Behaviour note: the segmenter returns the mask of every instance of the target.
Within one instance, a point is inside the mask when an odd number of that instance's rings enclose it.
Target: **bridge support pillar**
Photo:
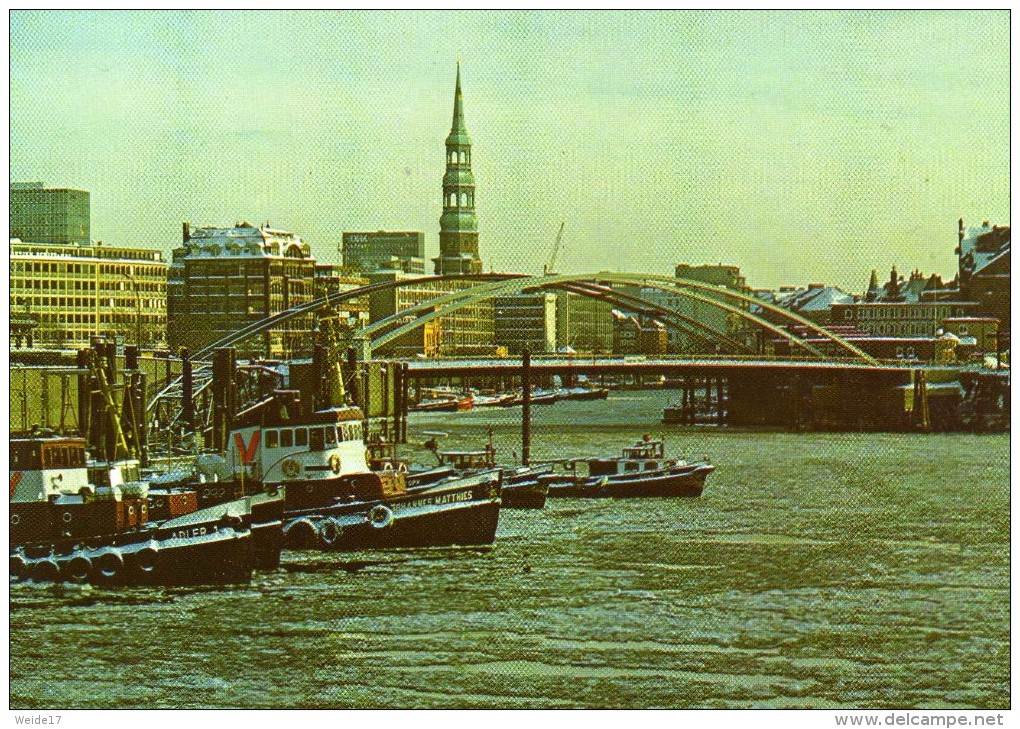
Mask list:
[[[371,342],[366,336],[358,336],[354,338],[354,348],[357,359],[362,362],[366,362],[372,358],[372,349]]]
[[[530,464],[531,436],[531,355],[530,348],[526,346],[523,355],[521,380],[522,388],[522,465],[526,466]]]

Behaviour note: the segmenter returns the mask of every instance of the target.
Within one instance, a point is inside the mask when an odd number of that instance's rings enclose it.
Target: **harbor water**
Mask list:
[[[614,392],[606,402],[569,402],[534,408],[533,459],[614,454],[647,431],[664,437],[668,452],[708,456],[717,467],[700,499],[550,500],[544,511],[503,511],[494,548],[339,554],[285,552],[281,570],[257,574],[250,587],[100,590],[84,587],[11,584],[10,708],[258,708],[861,707],[1009,707],[1009,435],[777,433],[659,425],[668,392]],[[445,431],[442,448],[482,448],[490,425],[500,461],[510,462],[519,451],[519,409],[411,416],[409,438],[423,443],[426,431]],[[402,451],[426,464],[431,455],[410,445]]]

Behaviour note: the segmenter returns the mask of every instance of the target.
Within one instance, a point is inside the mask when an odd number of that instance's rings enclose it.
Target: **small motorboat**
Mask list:
[[[586,401],[607,399],[609,394],[609,389],[604,387],[600,388],[592,387],[573,387],[571,388],[563,388],[557,391],[558,399]]]
[[[431,390],[423,392],[423,397],[413,406],[408,411],[421,412],[457,412],[470,410],[474,406],[475,396],[471,394],[459,394],[446,390]]]
[[[474,393],[473,407],[477,408],[482,407],[499,407],[511,404],[514,397],[512,394],[505,393],[487,394]]]
[[[554,404],[558,399],[557,391],[549,390],[536,389],[531,391],[530,398],[531,405],[547,405]],[[508,404],[516,406],[523,405],[523,393],[517,392],[513,397]]]

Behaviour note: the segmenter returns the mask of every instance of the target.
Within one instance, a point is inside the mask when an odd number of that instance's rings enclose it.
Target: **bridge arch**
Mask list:
[[[476,280],[480,281],[503,280],[524,277],[528,274],[464,274],[428,276],[373,284],[348,291],[331,293],[313,300],[276,313],[259,321],[253,322],[201,348],[190,355],[194,361],[210,357],[215,349],[234,345],[296,317],[327,308],[364,295],[401,287],[426,283],[456,280]]]
[[[448,315],[465,306],[469,306],[496,295],[519,293],[526,289],[562,288],[563,284],[591,282],[613,282],[662,288],[657,282],[679,282],[712,292],[735,294],[739,298],[760,303],[756,299],[711,285],[663,277],[603,272],[596,274],[568,274],[553,276],[520,278],[487,284],[433,299],[405,310],[360,330],[358,337],[362,344],[362,356],[370,356],[372,348],[380,348],[431,320]],[[826,358],[825,354],[812,345],[772,323],[747,311],[709,297],[676,288],[676,293],[700,302],[723,309],[749,320],[821,358]],[[764,308],[776,308],[779,313],[827,336],[850,350],[855,356],[872,363],[876,361],[865,353],[810,321],[779,308],[770,306]],[[420,314],[415,320],[384,332],[408,315]]]
[[[428,321],[451,314],[461,308],[497,295],[517,293],[527,289],[559,288],[584,295],[605,296],[606,284],[620,283],[668,291],[705,304],[728,311],[769,331],[818,357],[825,358],[825,354],[809,343],[763,318],[741,308],[696,292],[711,293],[749,303],[774,313],[785,320],[798,324],[828,339],[858,359],[874,364],[876,360],[849,342],[807,319],[786,309],[732,290],[700,282],[659,275],[601,272],[594,274],[567,274],[554,276],[536,277],[525,274],[481,274],[430,276],[374,284],[350,291],[334,293],[276,314],[248,325],[195,352],[192,358],[199,359],[210,356],[214,348],[233,345],[295,317],[314,312],[372,292],[426,283],[452,281],[480,281],[478,286],[437,297],[399,312],[360,331],[359,339],[367,337],[364,349],[379,348]],[[418,315],[414,321],[384,332],[409,315]],[[707,326],[710,334],[725,342],[723,333]],[[685,323],[695,327],[703,324],[687,316]],[[643,305],[654,310],[658,304],[641,299]],[[674,311],[676,321],[683,321],[683,315]],[[591,287],[603,287],[598,293]],[[624,292],[614,292],[618,299]]]

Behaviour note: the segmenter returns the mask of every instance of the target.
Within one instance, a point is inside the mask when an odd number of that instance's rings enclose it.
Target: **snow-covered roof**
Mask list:
[[[778,305],[793,311],[824,311],[830,309],[833,304],[854,303],[854,296],[834,286],[812,285],[808,287],[786,288],[777,291],[763,290],[755,291],[754,295],[761,300]]]
[[[991,225],[986,221],[979,226],[969,226],[964,231],[964,235],[960,243],[960,254],[961,268],[977,273],[1001,256],[1010,253],[1010,226],[1003,226]]]
[[[220,258],[227,257],[244,258],[291,257],[310,258],[310,247],[298,236],[292,232],[264,227],[256,228],[247,222],[230,228],[207,227],[194,229],[177,256],[191,258]]]

